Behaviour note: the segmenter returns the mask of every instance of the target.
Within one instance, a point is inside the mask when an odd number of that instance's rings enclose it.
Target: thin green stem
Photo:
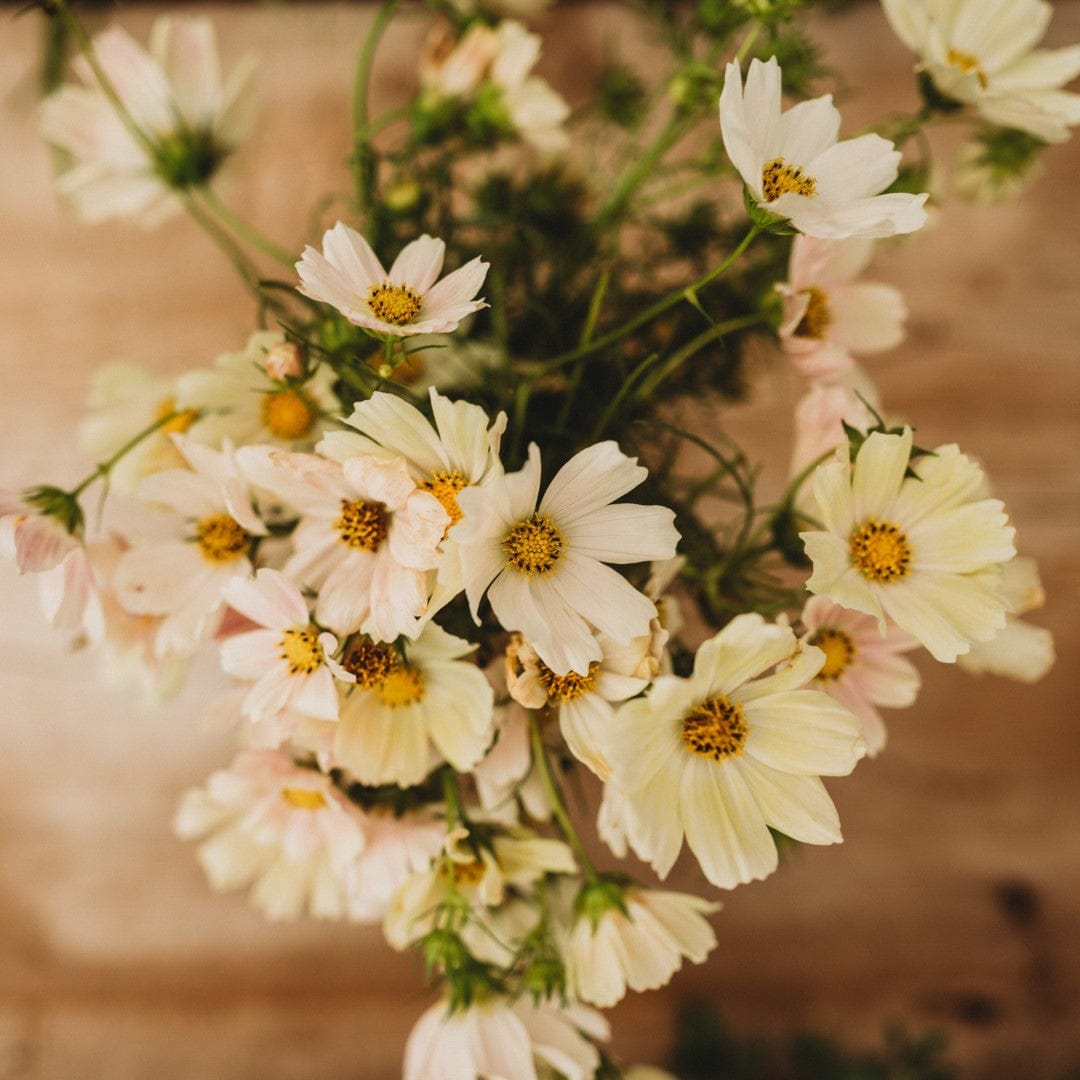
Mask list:
[[[553,814],[566,840],[574,852],[588,881],[597,881],[598,875],[568,815],[559,786],[551,770],[550,762],[543,742],[538,717],[535,711],[530,710],[529,717],[531,740],[533,755],[546,794],[552,807]]]
[[[296,257],[262,234],[255,228],[232,211],[207,184],[195,189],[207,207],[221,222],[227,228],[243,241],[282,265],[290,269],[295,265]]]
[[[369,120],[369,100],[371,72],[379,43],[398,6],[399,0],[387,0],[377,13],[374,21],[365,38],[358,58],[354,79],[352,99],[353,165],[357,197],[362,208],[370,208],[374,178],[374,171],[370,145],[373,132]]]
[[[722,275],[747,249],[752,241],[761,231],[761,227],[754,224],[733,251],[716,267],[690,285],[673,291],[660,299],[623,325],[600,337],[545,362],[536,369],[534,377],[542,376],[585,357],[602,351],[655,319],[684,300],[696,299],[696,293]]]
[[[448,765],[442,769],[442,779],[444,799],[446,805],[447,833],[452,832],[455,827],[465,822],[465,818],[456,771]]]

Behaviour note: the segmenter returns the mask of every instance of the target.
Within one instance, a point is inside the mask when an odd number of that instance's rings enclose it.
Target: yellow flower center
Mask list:
[[[386,537],[388,531],[389,517],[385,504],[381,502],[360,500],[352,501],[342,499],[341,504],[341,514],[333,521],[333,527],[338,531],[341,542],[351,547],[371,553],[376,552]]]
[[[323,662],[324,656],[323,649],[318,639],[318,632],[313,626],[305,629],[291,628],[284,630],[279,643],[280,657],[288,663],[290,675],[309,675],[315,672]]]
[[[832,681],[838,678],[853,660],[856,650],[850,635],[836,628],[821,627],[809,639],[809,643],[822,649],[825,655],[825,663],[815,678],[824,681]]]
[[[456,471],[436,471],[430,479],[418,485],[423,489],[431,493],[440,503],[446,511],[450,518],[447,531],[460,521],[463,516],[456,498],[457,494],[468,485],[467,479],[460,473]]]
[[[163,421],[166,417],[173,416],[158,430],[163,434],[182,434],[186,432],[197,418],[198,414],[196,409],[188,409],[177,412],[175,399],[170,397],[161,401],[154,410],[154,421]]]
[[[290,788],[281,788],[281,796],[286,803],[295,809],[301,809],[311,811],[321,809],[327,806],[326,799],[321,792],[305,788]]]
[[[375,688],[375,692],[382,703],[392,708],[415,704],[423,699],[425,692],[423,672],[417,668],[399,666],[390,671]]]
[[[247,553],[250,538],[244,529],[228,514],[221,513],[207,516],[199,520],[196,525],[195,540],[199,547],[202,557],[211,564],[224,564],[235,560]]]
[[[538,677],[550,697],[562,702],[575,700],[594,689],[598,677],[600,666],[599,661],[592,661],[589,666],[589,671],[585,676],[572,671],[564,675],[557,675],[546,665],[541,662],[538,663]]]
[[[477,886],[482,880],[485,873],[485,865],[482,860],[476,858],[466,861],[444,859],[441,868],[442,876],[448,880],[452,877],[455,886]]]
[[[531,518],[517,523],[502,542],[509,564],[527,576],[537,573],[545,575],[552,571],[562,556],[564,542],[561,532],[549,518],[534,514]]]
[[[947,63],[959,69],[966,74],[975,74],[982,89],[986,89],[988,85],[988,78],[984,70],[976,57],[966,52],[950,47],[947,54]]]
[[[827,293],[816,287],[811,287],[803,292],[807,297],[807,306],[804,314],[794,331],[795,336],[820,340],[824,338],[826,331],[833,321]]]
[[[895,524],[871,518],[852,532],[849,540],[853,563],[867,579],[880,583],[890,583],[906,575],[911,561],[912,551],[906,534]]]
[[[682,739],[688,752],[712,758],[719,762],[742,753],[748,730],[741,705],[730,703],[726,697],[720,696],[705,700],[682,720]]]
[[[783,158],[775,158],[764,165],[762,172],[762,181],[763,195],[766,203],[771,203],[781,195],[789,193],[810,197],[816,194],[816,180],[804,174],[801,166],[787,164]]]
[[[308,398],[301,392],[293,388],[287,388],[264,395],[262,405],[262,423],[276,437],[283,440],[293,440],[301,438],[309,433],[313,426],[316,418],[316,412]]]
[[[394,285],[386,280],[380,284],[370,286],[367,303],[372,312],[379,320],[396,325],[404,325],[412,321],[420,312],[422,305],[422,298],[406,285]]]
[[[399,666],[401,660],[393,646],[373,642],[367,639],[362,639],[350,650],[343,663],[345,670],[355,676],[357,686],[363,689],[371,689],[382,683],[389,673]]]

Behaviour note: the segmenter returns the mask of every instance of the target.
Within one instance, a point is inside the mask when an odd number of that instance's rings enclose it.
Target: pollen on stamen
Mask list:
[[[982,89],[987,89],[989,79],[977,58],[969,53],[950,47],[947,53],[947,62],[951,65],[958,68],[966,74],[975,74]]]
[[[775,158],[764,165],[762,172],[762,182],[763,196],[766,203],[771,203],[781,195],[789,193],[810,197],[816,195],[816,180],[804,173],[801,166],[788,164],[783,158]]]
[[[338,532],[340,541],[348,546],[371,553],[376,552],[387,536],[389,525],[389,516],[384,502],[359,500],[352,501],[342,499],[341,504],[341,512],[333,523],[333,528]]]
[[[706,699],[683,719],[681,736],[687,751],[721,762],[727,758],[740,755],[743,751],[748,731],[742,707],[729,701],[723,695]]]
[[[447,532],[462,519],[463,515],[456,498],[457,494],[468,485],[467,478],[457,471],[435,471],[429,479],[419,484],[422,489],[431,493],[445,509],[450,519]]]
[[[370,286],[367,301],[369,308],[376,317],[384,322],[399,326],[408,324],[419,314],[422,307],[422,297],[406,285],[395,285],[385,280],[380,284]]]
[[[507,557],[508,564],[527,576],[537,573],[543,575],[551,572],[562,557],[565,542],[560,531],[551,519],[535,513],[531,518],[518,522],[503,540],[502,545]]]
[[[884,584],[898,580],[908,573],[912,557],[912,550],[906,534],[895,524],[871,518],[852,532],[849,541],[852,560],[856,568],[869,580]]]
[[[328,805],[322,792],[306,788],[294,787],[281,788],[282,799],[292,808],[312,811],[324,808]]]
[[[311,675],[322,665],[324,658],[323,648],[318,639],[318,632],[314,627],[302,628],[289,628],[284,631],[279,643],[281,659],[287,662],[290,675]]]
[[[549,697],[561,703],[576,700],[594,688],[599,674],[600,662],[594,661],[590,663],[588,673],[584,675],[571,671],[564,675],[558,675],[542,662],[538,662],[538,677]]]
[[[206,516],[197,522],[194,539],[204,560],[212,564],[218,565],[230,562],[246,554],[250,543],[250,536],[229,514],[220,513]]]
[[[365,638],[360,638],[349,650],[343,662],[344,669],[355,677],[357,686],[362,689],[372,689],[382,683],[391,672],[400,665],[401,661],[399,654],[393,645],[377,643]]]
[[[266,394],[262,403],[262,423],[276,437],[283,440],[294,440],[302,438],[310,432],[315,422],[316,412],[305,394],[292,387]]]
[[[421,669],[401,665],[391,671],[375,689],[375,693],[383,704],[393,708],[415,704],[425,697],[425,681]]]
[[[808,643],[822,649],[825,655],[825,663],[815,678],[822,681],[835,681],[846,669],[854,658],[856,650],[850,635],[839,629],[828,627],[821,627],[810,636]]]
[[[827,293],[813,285],[802,293],[807,297],[806,309],[794,332],[795,336],[819,340],[823,339],[828,328],[834,322]]]

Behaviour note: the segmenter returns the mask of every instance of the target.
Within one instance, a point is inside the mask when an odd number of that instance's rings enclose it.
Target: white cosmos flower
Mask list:
[[[135,615],[163,616],[155,638],[158,656],[188,655],[219,628],[225,608],[224,588],[233,578],[246,579],[253,573],[250,555],[253,539],[268,532],[253,506],[252,493],[235,460],[231,445],[218,452],[175,434],[173,442],[190,468],[166,470],[145,478],[138,490],[139,498],[174,511],[184,538],[136,545],[121,556],[113,582],[122,606]]]
[[[276,331],[260,331],[251,335],[243,350],[219,355],[213,368],[190,370],[176,379],[176,407],[200,413],[188,432],[193,439],[218,447],[228,438],[236,445],[259,443],[281,445],[293,449],[305,449],[315,444],[327,428],[326,417],[337,413],[340,407],[332,388],[336,377],[329,365],[319,365],[307,380],[302,378],[302,369],[296,358],[297,347]],[[283,362],[290,375],[274,374],[272,368]]]
[[[303,295],[332,305],[351,322],[382,338],[454,331],[462,318],[488,305],[475,297],[485,278],[489,266],[478,257],[439,280],[445,253],[445,243],[426,234],[406,245],[387,272],[362,235],[340,222],[324,234],[322,253],[308,245],[296,267],[302,282],[297,288]]]
[[[253,61],[244,61],[223,82],[212,23],[203,18],[164,17],[154,22],[149,54],[120,27],[112,27],[93,38],[95,57],[133,121],[155,146],[154,156],[123,124],[83,56],[77,57],[72,65],[84,86],[65,86],[44,101],[41,126],[46,139],[70,155],[74,164],[58,178],[57,187],[86,221],[133,216],[150,225],[181,208],[173,190],[206,182],[250,131],[254,114]]]
[[[918,477],[906,476],[912,448],[912,431],[906,427],[902,434],[870,433],[852,465],[846,445],[839,448],[836,459],[816,469],[814,493],[823,530],[801,533],[814,570],[806,589],[827,596],[843,606],[876,617],[883,632],[888,618],[922,643],[939,661],[952,662],[975,642],[989,640],[1004,626],[1006,605],[998,590],[1002,564],[1015,556],[1014,535],[1001,501],[976,497],[984,481],[981,469],[952,445],[940,447],[913,465]]]
[[[918,643],[898,627],[890,626],[883,637],[873,616],[845,609],[823,596],[813,596],[805,604],[801,617],[806,632],[801,640],[820,649],[825,653],[825,663],[815,677],[815,685],[850,709],[861,721],[868,756],[874,757],[886,744],[886,728],[877,707],[897,708],[910,706],[914,701],[920,685],[919,673],[911,662],[899,654],[917,648]]]
[[[803,375],[812,379],[830,379],[852,367],[852,354],[874,353],[896,347],[903,339],[907,310],[899,290],[886,284],[855,281],[870,261],[874,241],[858,237],[841,240],[824,240],[800,235],[795,237],[790,253],[788,282],[776,286],[784,299],[783,320],[778,330],[783,348]]]
[[[534,766],[527,713],[514,701],[504,704],[496,704],[494,712],[495,739],[488,752],[472,771],[479,802],[486,818],[510,826],[519,823],[519,805],[533,821],[548,821],[553,813],[539,771]]]
[[[614,711],[611,703],[623,702],[641,692],[659,671],[667,632],[660,629],[658,620],[654,620],[649,633],[622,645],[606,634],[596,634],[596,640],[602,652],[601,658],[591,663],[587,674],[555,674],[520,635],[513,636],[506,655],[506,678],[508,691],[513,699],[529,709],[557,708],[561,731],[571,752],[603,780],[609,779],[610,771],[604,748],[613,726]]]
[[[586,901],[561,946],[566,967],[567,989],[571,996],[604,1009],[619,1002],[628,989],[639,992],[656,989],[667,984],[685,959],[701,964],[716,945],[716,936],[705,915],[718,911],[721,905],[687,894],[633,886],[621,890],[621,907],[608,901],[602,912],[593,919]],[[585,885],[586,897],[591,886]]]
[[[660,676],[645,697],[623,704],[616,714],[616,733],[607,746],[619,802],[607,812],[623,816],[614,833],[624,829],[630,845],[662,878],[669,872],[685,838],[709,881],[723,889],[764,877],[776,869],[778,856],[769,826],[804,843],[829,844],[842,840],[836,811],[819,776],[849,774],[865,750],[858,719],[828,695],[805,687],[824,663],[824,653],[811,646],[800,646],[789,627],[766,624],[759,614],[743,614],[698,649],[692,677]],[[612,820],[606,821],[605,832],[611,836]]]
[[[306,909],[317,918],[344,918],[349,911],[349,869],[365,848],[366,816],[335,787],[329,777],[315,769],[298,767],[287,755],[275,751],[245,751],[226,769],[213,774],[205,787],[185,793],[174,826],[181,839],[201,839],[198,858],[215,890],[227,891],[252,886],[251,899],[271,920],[295,919]]]
[[[561,1007],[549,1002],[534,1004],[528,996],[515,1000],[491,998],[463,1010],[451,1011],[446,1001],[437,1002],[422,1015],[410,1034],[405,1051],[403,1080],[539,1080],[538,1065],[547,1067],[566,1080],[592,1080],[601,1063],[599,1052],[589,1039],[603,1040],[609,1038],[609,1028],[603,1017],[579,1003]]]
[[[603,654],[589,624],[623,644],[649,633],[656,606],[606,563],[626,564],[673,557],[679,537],[670,508],[613,502],[646,479],[647,470],[622,453],[613,441],[605,441],[580,451],[559,470],[538,502],[541,473],[540,452],[535,444],[530,445],[528,462],[521,471],[498,478],[484,489],[466,489],[457,497],[466,517],[456,529],[466,590],[473,618],[486,591],[494,614],[505,629],[522,633],[546,665],[557,674],[589,674],[590,664]]]
[[[725,149],[757,204],[777,217],[787,219],[799,232],[820,238],[879,237],[915,231],[925,223],[925,196],[901,193],[879,194],[896,179],[901,155],[890,142],[873,133],[838,142],[840,116],[829,95],[801,103],[781,113],[781,71],[775,57],[764,63],[756,59],[750,64],[744,89],[738,62],[728,63],[720,103],[720,119]]]
[[[1049,630],[1026,622],[1016,616],[1042,606],[1045,599],[1035,559],[1018,556],[1003,566],[1000,592],[1008,605],[1005,626],[992,640],[975,644],[967,654],[958,657],[957,663],[970,674],[995,674],[1031,684],[1042,678],[1055,663],[1054,637]]]
[[[447,760],[459,772],[468,772],[481,760],[493,737],[493,689],[476,663],[461,660],[476,647],[429,622],[416,640],[408,645],[404,658],[393,645],[357,644],[345,659],[346,668],[357,684],[343,702],[334,748],[334,761],[365,785],[394,784],[404,787],[419,784],[440,761]]]
[[[252,684],[242,704],[242,712],[254,722],[271,721],[288,711],[319,720],[337,721],[339,704],[336,680],[355,681],[332,658],[338,640],[311,623],[307,603],[295,584],[275,569],[263,568],[252,579],[232,578],[223,588],[223,596],[233,609],[263,628],[232,635],[221,644],[222,666],[227,673]]]
[[[885,13],[898,37],[919,56],[920,65],[943,95],[972,106],[991,123],[1024,131],[1047,142],[1065,141],[1070,126],[1080,123],[1080,95],[1061,89],[1080,73],[1080,44],[1052,50],[1034,48],[1044,35],[1052,14],[1052,5],[1041,0],[882,0]]]
[[[339,635],[360,631],[384,642],[402,635],[415,638],[428,603],[427,570],[433,569],[449,516],[433,495],[416,487],[403,459],[351,458],[342,464],[309,454],[292,453],[263,446],[247,446],[237,453],[241,466],[252,481],[286,501],[303,515],[291,536],[295,551],[282,570],[287,577],[319,592],[315,610],[316,621]]]

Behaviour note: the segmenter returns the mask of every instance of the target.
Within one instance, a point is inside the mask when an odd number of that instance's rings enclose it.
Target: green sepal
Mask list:
[[[51,517],[60,522],[71,536],[81,537],[84,527],[84,516],[77,498],[70,493],[52,485],[42,485],[24,491],[22,495],[23,501],[44,516]]]

